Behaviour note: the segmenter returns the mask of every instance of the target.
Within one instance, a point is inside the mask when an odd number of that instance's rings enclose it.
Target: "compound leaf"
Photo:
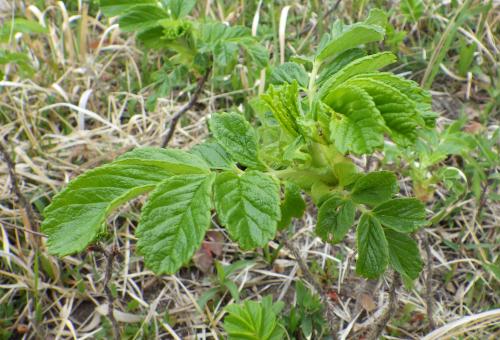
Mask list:
[[[383,225],[396,231],[403,233],[413,232],[426,224],[426,219],[425,208],[422,202],[415,198],[396,198],[385,202],[377,206],[373,211],[374,214],[380,222]]]
[[[357,228],[357,241],[358,257],[356,265],[356,272],[360,275],[371,279],[376,278],[385,271],[388,263],[389,254],[388,243],[385,237],[383,228],[378,220],[374,217],[368,214],[363,214]]]
[[[401,0],[400,7],[401,12],[403,13],[406,18],[412,22],[417,22],[419,18],[423,15],[424,9],[424,5],[422,0]]]
[[[357,203],[372,205],[377,205],[390,199],[397,192],[398,188],[397,179],[394,173],[387,171],[379,171],[370,173],[358,179],[355,183],[352,192],[352,199]]]
[[[50,253],[62,256],[81,251],[97,238],[98,234],[104,229],[103,225],[107,216],[118,206],[139,195],[153,189],[157,184],[170,176],[171,172],[159,166],[143,164],[121,164],[111,163],[87,172],[71,181],[65,189],[55,196],[51,204],[45,209],[43,214],[45,218],[41,227],[43,232],[48,235],[48,246]]]
[[[245,172],[241,175],[231,172],[225,172],[218,174],[215,183],[215,203],[217,214],[222,225],[226,226],[232,239],[238,242],[243,249],[251,249],[263,246],[276,235],[277,222],[281,219],[280,202],[280,190],[279,186],[275,180],[262,172],[250,170]]]
[[[255,131],[244,117],[235,113],[220,113],[212,116],[209,121],[209,127],[214,137],[218,142],[232,157],[237,162],[245,166],[253,168],[261,168],[261,163],[258,158],[257,139]]]
[[[281,340],[284,336],[284,328],[280,325],[277,317],[279,312],[283,307],[283,303],[280,302],[273,305],[271,296],[267,296],[259,302],[255,301],[246,301],[241,304],[234,304],[230,305],[225,308],[228,314],[224,320],[224,328],[228,335],[229,340],[238,340],[242,339],[251,340]]]
[[[413,240],[410,236],[389,229],[385,229],[385,236],[387,240],[389,249],[389,257],[390,265],[398,272],[404,276],[412,280],[417,279],[423,267],[423,263],[420,256],[418,246],[415,240]]]
[[[272,114],[282,127],[286,131],[293,137],[297,137],[300,133],[297,121],[301,115],[300,113],[298,99],[298,84],[295,80],[290,84],[284,84],[278,87],[271,85],[266,93],[261,96],[271,110]]]
[[[209,175],[179,175],[171,177],[162,183],[154,190],[143,208],[139,225],[136,232],[138,239],[138,250],[144,257],[146,265],[158,274],[173,274],[184,264],[188,262],[194,253],[200,246],[206,232],[210,225],[211,215],[211,189],[215,174]]]
[[[353,225],[355,216],[355,208],[354,203],[350,200],[345,200],[337,196],[333,196],[324,202],[320,207],[318,213],[318,219],[316,227],[316,234],[321,237],[323,241],[330,242],[334,244],[342,241],[351,226]]]
[[[179,19],[184,17],[193,9],[196,4],[196,0],[168,0],[168,6],[170,10],[172,15],[175,19]]]

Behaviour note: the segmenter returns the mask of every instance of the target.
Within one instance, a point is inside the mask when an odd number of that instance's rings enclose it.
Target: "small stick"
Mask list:
[[[433,272],[431,248],[429,242],[429,237],[426,233],[423,240],[427,258],[426,267],[425,284],[426,292],[425,296],[426,304],[426,308],[429,324],[429,331],[433,331],[436,327],[433,315],[433,299],[432,278]]]
[[[178,122],[184,113],[185,113],[194,106],[197,102],[200,94],[210,74],[211,70],[211,66],[208,66],[205,73],[198,81],[196,89],[188,103],[185,105],[178,111],[174,114],[171,120],[169,128],[162,142],[161,147],[165,148],[168,144],[172,138],[176,128]]]

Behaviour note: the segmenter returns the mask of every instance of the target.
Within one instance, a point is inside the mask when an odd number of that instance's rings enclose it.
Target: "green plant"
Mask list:
[[[272,303],[272,296],[266,296],[260,302],[252,301],[246,301],[241,304],[233,304],[225,308],[228,314],[224,320],[224,328],[228,335],[228,339],[269,340],[276,340],[283,339],[284,333],[284,329],[277,317],[284,306],[283,302]]]
[[[245,250],[262,247],[275,237],[277,230],[288,226],[292,217],[301,217],[304,205],[297,187],[308,194],[319,208],[316,232],[326,242],[339,243],[357,220],[357,273],[368,278],[376,278],[384,272],[389,264],[407,279],[416,279],[422,267],[417,245],[409,235],[426,224],[424,205],[416,199],[396,197],[399,192],[396,175],[388,171],[378,171],[362,174],[348,155],[368,155],[383,148],[385,134],[402,147],[411,147],[417,139],[417,130],[432,126],[434,115],[430,109],[430,96],[413,82],[379,69],[396,61],[395,55],[385,52],[367,56],[358,46],[383,39],[386,18],[383,12],[374,9],[365,21],[348,26],[336,25],[328,41],[324,41],[314,57],[301,59],[305,65],[290,62],[273,69],[275,84],[252,103],[261,121],[257,130],[238,112],[213,114],[208,123],[213,138],[188,151],[147,147],[135,149],[119,157],[113,162],[87,172],[72,181],[44,211],[45,218],[42,228],[48,236],[49,252],[62,256],[81,251],[104,231],[106,218],[116,207],[131,199],[147,192],[152,192],[142,210],[140,222],[136,230],[138,251],[143,255],[147,266],[158,273],[174,273],[189,260],[201,243],[211,223],[211,210],[215,208],[220,224],[226,227],[231,238]],[[288,186],[282,201],[280,191]]]

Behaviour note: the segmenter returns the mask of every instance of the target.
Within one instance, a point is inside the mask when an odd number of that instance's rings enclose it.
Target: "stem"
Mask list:
[[[313,67],[310,76],[308,88],[309,106],[311,110],[313,102],[315,92],[316,90],[315,83],[318,72],[321,65],[320,61],[315,60],[313,63]]]

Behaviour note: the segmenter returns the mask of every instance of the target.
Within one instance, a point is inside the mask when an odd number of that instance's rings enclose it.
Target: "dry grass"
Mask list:
[[[140,62],[145,52],[136,46],[133,39],[120,35],[115,23],[91,17],[83,6],[78,13],[68,14],[63,3],[47,1],[47,9],[27,8],[26,15],[36,19],[44,11],[43,21],[50,31],[46,35],[34,37],[15,37],[7,48],[28,50],[39,66],[33,79],[21,79],[11,66],[0,84],[0,136],[16,165],[15,170],[22,193],[40,210],[70,179],[87,170],[108,161],[127,150],[140,145],[160,145],[171,117],[188,99],[178,101],[179,93],[160,100],[156,110],[148,111],[145,106],[150,90],[134,91],[136,84],[142,85]],[[106,261],[102,254],[92,251],[60,259],[47,255],[44,237],[40,235],[13,193],[7,163],[0,162],[0,226],[2,245],[0,252],[0,312],[5,312],[3,324],[16,338],[73,339],[108,338],[112,329],[107,317],[108,307],[103,285]],[[500,243],[500,205],[489,202],[482,208],[482,218],[477,218],[479,207],[475,199],[468,196],[456,203],[448,218],[421,233],[420,247],[424,238],[428,239],[431,253],[434,318],[438,328],[429,334],[426,312],[425,274],[410,289],[398,288],[398,309],[385,331],[386,338],[425,339],[464,338],[492,339],[500,337],[500,287],[498,279],[485,267],[485,263],[498,264]],[[176,276],[157,276],[143,266],[142,259],[135,254],[135,228],[142,199],[137,199],[108,220],[110,234],[101,241],[105,247],[117,246],[121,255],[114,265],[110,286],[115,298],[114,315],[122,328],[124,339],[223,339],[221,324],[224,314],[224,306],[233,301],[228,292],[223,292],[219,303],[200,309],[196,302],[214,283],[213,275],[204,273],[194,267],[182,269]],[[333,246],[324,244],[314,236],[315,214],[311,211],[300,221],[296,221],[292,241],[328,291],[335,291],[339,297],[334,306],[340,338],[353,338],[372,326],[388,302],[389,280],[366,282],[355,275],[354,237],[351,233],[344,244]],[[283,248],[274,264],[269,264],[259,251],[243,254],[214,220],[214,230],[224,236],[223,249],[218,261],[230,263],[242,258],[255,260],[252,264],[232,276],[243,298],[254,299],[271,294],[277,299],[292,303],[294,298],[293,282],[304,277],[291,252]],[[209,87],[203,92],[201,103],[186,113],[171,142],[171,147],[188,148],[207,137],[206,117],[220,108],[220,101],[231,94],[213,93]],[[484,79],[460,79],[446,79],[459,91],[447,93],[451,98],[469,99],[471,109],[484,103],[473,99],[484,96]],[[499,17],[488,18],[484,37],[477,37],[466,29],[462,33],[478,40],[486,58],[498,59],[494,32]],[[308,44],[309,34],[295,42],[285,41],[285,23],[279,23],[279,51],[301,49]],[[279,9],[282,21],[296,17],[303,5],[296,5],[288,10],[283,5]],[[298,33],[316,24],[316,14],[296,24]],[[210,12],[214,17],[237,18],[240,12],[221,14],[221,9],[214,5]],[[448,193],[444,187],[438,187],[435,198],[446,197]],[[346,16],[352,11],[347,5],[339,7],[339,13]],[[456,116],[444,104],[444,116]],[[498,117],[491,116],[490,126],[498,126]],[[409,178],[401,178],[402,187],[411,185]],[[452,250],[443,240],[461,245]],[[279,246],[272,241],[269,248],[275,249]],[[12,314],[7,313],[8,305],[13,307]],[[446,22],[446,18],[435,18],[440,22]]]

